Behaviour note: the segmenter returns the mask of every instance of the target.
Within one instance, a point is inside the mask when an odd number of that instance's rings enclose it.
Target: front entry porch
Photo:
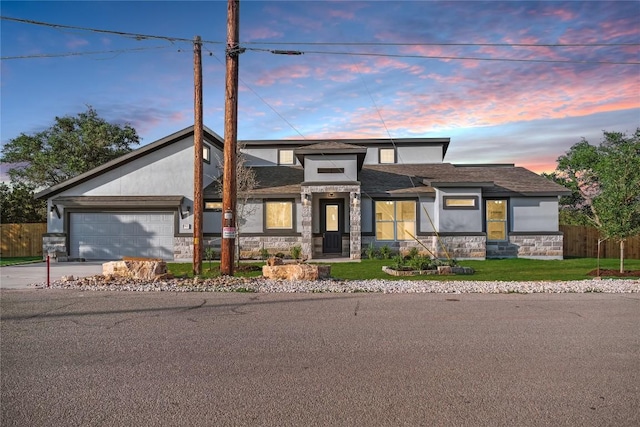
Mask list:
[[[360,199],[360,183],[351,185],[303,185],[301,193],[302,207],[302,256],[309,260],[332,258],[347,258],[351,260],[361,260],[361,222]]]

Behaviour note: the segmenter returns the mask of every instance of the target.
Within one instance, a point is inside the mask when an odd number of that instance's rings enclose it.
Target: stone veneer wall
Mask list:
[[[420,253],[424,255],[431,255],[428,251],[437,255],[437,258],[446,259],[448,254],[450,258],[459,259],[468,259],[483,260],[486,256],[486,249],[485,251],[486,240],[485,236],[440,236],[440,240],[435,236],[420,236],[420,243],[413,240],[407,241],[376,241],[374,236],[363,236],[363,251],[372,243],[378,248],[386,245],[394,252],[405,253],[416,247]],[[445,244],[446,252],[441,246]]]
[[[66,233],[44,233],[43,236],[42,246],[43,250],[43,259],[46,259],[47,255],[51,253],[63,253],[67,255],[69,254],[66,244]]]
[[[437,254],[438,258],[447,258],[447,252],[450,258],[458,260],[465,259],[484,260],[487,254],[486,245],[486,236],[453,236],[441,235],[439,239],[436,235],[431,237],[433,243],[432,247],[437,248]],[[446,251],[442,248],[443,244]]]
[[[563,234],[541,235],[509,235],[509,242],[517,248],[517,257],[522,258],[553,259],[563,259]]]

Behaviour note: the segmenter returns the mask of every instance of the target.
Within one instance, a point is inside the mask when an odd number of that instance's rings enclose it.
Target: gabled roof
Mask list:
[[[111,161],[61,183],[48,188],[36,194],[34,198],[39,199],[50,197],[76,185],[87,181],[93,178],[160,149],[194,134],[194,126],[190,126],[182,130],[174,133],[161,139],[132,151]],[[223,138],[204,125],[203,130],[204,138],[217,146],[223,150]]]

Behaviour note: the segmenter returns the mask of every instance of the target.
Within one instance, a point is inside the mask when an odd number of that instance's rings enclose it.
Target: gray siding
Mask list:
[[[309,155],[305,156],[304,179],[307,182],[342,182],[357,181],[358,176],[357,171],[357,161],[355,155],[326,154],[328,155]],[[344,173],[318,173],[318,168],[335,169],[343,169]]]
[[[559,229],[559,224],[558,201],[557,197],[545,197],[535,198],[532,197],[528,198],[510,198],[511,231],[516,232],[538,232],[542,231],[551,232],[557,232]]]
[[[480,188],[457,189],[448,188],[444,189],[436,189],[438,226],[440,232],[453,232],[457,233],[464,232],[481,232],[483,229],[482,200]],[[464,209],[444,209],[444,196],[474,196],[478,197],[479,208],[474,210]]]

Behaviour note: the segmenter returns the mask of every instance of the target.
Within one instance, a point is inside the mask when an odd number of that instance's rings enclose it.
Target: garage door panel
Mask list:
[[[70,252],[72,256],[90,259],[119,259],[124,256],[139,257],[150,257],[168,259],[173,259],[174,229],[174,213],[138,213],[116,212],[114,213],[72,213],[70,219]]]

